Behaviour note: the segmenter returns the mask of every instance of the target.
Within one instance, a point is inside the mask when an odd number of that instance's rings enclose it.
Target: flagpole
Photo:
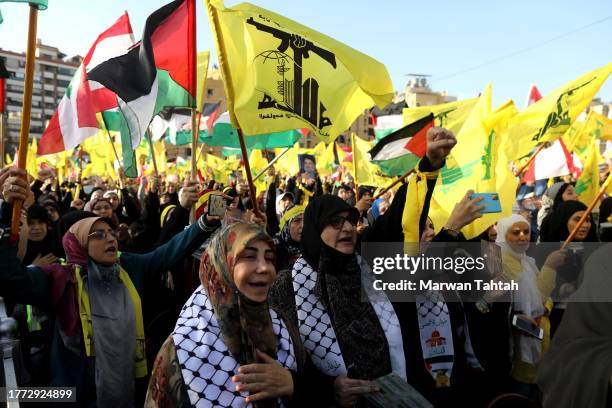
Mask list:
[[[565,248],[571,243],[578,231],[584,223],[595,207],[605,192],[608,186],[612,181],[612,173],[611,173],[601,187],[597,195],[588,207],[568,237],[563,244],[561,249]]]
[[[155,176],[159,176],[159,173],[154,150],[153,143],[150,131],[151,130],[147,129],[146,134],[147,140],[148,140],[152,158],[152,162],[154,167]]]
[[[251,172],[246,145],[242,131],[240,128],[237,129],[240,143],[240,145],[246,173],[250,196],[251,196],[251,202],[253,206],[253,210],[256,216],[260,218],[260,215],[257,204],[256,195],[256,190],[254,185],[253,178]]]
[[[352,158],[354,175],[353,175],[355,187],[355,192],[356,202],[358,202],[360,197],[359,196],[359,186],[357,180],[357,166],[356,159],[355,138],[355,133],[351,131]]]
[[[26,165],[31,112],[31,108],[33,81],[35,66],[35,61],[38,9],[36,5],[30,4],[26,59],[23,100],[18,157],[18,168],[25,169]],[[21,214],[23,203],[21,200],[14,200],[11,227],[12,240],[17,240],[19,236]]]
[[[526,163],[521,167],[515,175],[516,177],[520,177],[520,176],[529,166],[540,152],[546,146],[546,142],[543,142],[530,157]]]
[[[287,147],[278,155],[271,161],[269,163],[261,172],[256,175],[253,179],[255,181],[261,177],[273,164],[291,149],[291,147]]]
[[[398,184],[403,180],[414,172],[414,169],[412,169],[400,177],[378,194],[374,197],[374,201],[382,196],[392,188]]]
[[[216,9],[210,4],[210,0],[205,0],[205,5],[211,21],[212,19],[212,28],[218,50],[218,59],[221,70],[223,74],[224,84],[224,89],[226,90],[227,106],[231,122],[236,127],[238,134],[245,168],[254,212],[257,217],[260,217],[255,194],[255,189],[252,176],[250,170],[250,166],[243,134],[237,118],[234,111],[232,89],[232,81],[230,72],[225,61],[225,51],[223,47],[222,33],[219,27],[219,21]]]

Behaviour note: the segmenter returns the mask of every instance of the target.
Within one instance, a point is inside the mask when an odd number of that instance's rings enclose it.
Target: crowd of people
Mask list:
[[[406,206],[418,207],[417,221],[409,227],[420,240],[420,250],[426,253],[429,243],[466,243],[461,229],[482,216],[481,200],[467,191],[441,229],[427,216],[437,174],[457,141],[451,131],[436,127],[427,133],[427,151],[408,180],[378,197],[381,188],[356,187],[349,178],[343,181],[268,173],[266,190],[251,198],[248,186],[235,179],[226,186],[214,180],[153,176],[117,183],[97,177],[59,185],[51,169],[40,170],[37,180],[28,180],[25,171],[10,166],[0,171],[1,198],[0,292],[9,312],[18,322],[22,363],[17,366],[21,386],[76,387],[77,404],[86,407],[242,407],[250,405],[258,407],[376,407],[371,396],[381,392],[380,378],[393,372],[436,407],[607,407],[612,403],[612,303],[564,301],[581,289],[605,294],[611,285],[610,263],[601,263],[599,281],[584,273],[587,256],[565,249],[533,252],[537,246],[565,241],[587,208],[578,199],[572,183],[559,180],[549,186],[543,196],[525,195],[521,186],[513,215],[501,219],[472,241],[493,243],[500,249],[500,268],[492,278],[521,282],[518,292],[489,293],[477,302],[463,301],[457,292],[422,291],[413,302],[392,302],[384,292],[371,290],[372,268],[360,254],[363,243],[408,241],[402,219]],[[574,245],[611,241],[612,235],[612,197],[602,199],[597,222],[590,215],[573,239]],[[14,202],[25,202],[18,241],[9,234]],[[424,321],[440,321],[436,329],[447,347],[429,347]],[[542,330],[541,338],[530,336],[511,323],[517,315]],[[208,200],[219,195],[228,204],[224,214],[209,215]],[[420,183],[426,192],[412,197],[410,183]]]

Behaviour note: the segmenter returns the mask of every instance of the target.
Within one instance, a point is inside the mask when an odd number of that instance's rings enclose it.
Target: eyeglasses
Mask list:
[[[335,229],[341,229],[344,225],[345,222],[349,222],[352,226],[356,226],[358,221],[357,217],[351,213],[349,216],[343,216],[339,215],[328,218],[324,223],[326,226],[330,226]]]
[[[107,230],[109,231],[103,230],[95,230],[87,236],[89,237],[89,238],[97,240],[105,240],[108,236],[109,233],[113,238],[117,239],[118,238],[118,234],[116,231],[112,230]]]

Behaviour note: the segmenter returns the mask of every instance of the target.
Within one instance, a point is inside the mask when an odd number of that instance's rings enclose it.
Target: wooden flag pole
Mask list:
[[[257,204],[256,194],[256,190],[254,185],[253,178],[251,172],[246,145],[242,131],[240,128],[237,129],[240,143],[241,150],[245,168],[250,195],[254,213],[257,217],[261,217]]]
[[[598,193],[594,199],[590,204],[585,212],[568,237],[563,244],[561,249],[566,248],[572,241],[580,228],[584,223],[593,210],[596,205],[599,201],[605,192],[608,186],[612,181],[612,172],[603,184]]]
[[[388,186],[382,191],[374,197],[374,200],[378,199],[395,186],[414,172],[414,169],[412,169],[400,177]]]
[[[148,129],[147,128],[146,135],[147,139],[149,143],[152,159],[152,164],[153,162],[155,176],[159,176],[158,166],[157,165],[154,148],[150,130]]]
[[[516,177],[520,177],[520,176],[529,166],[533,161],[535,158],[539,153],[546,145],[546,143],[542,143],[530,157],[526,163],[521,167],[515,175]]]
[[[30,4],[26,59],[23,100],[18,157],[18,167],[25,170],[26,166],[30,124],[33,81],[35,66],[38,9],[36,5]],[[21,214],[23,202],[17,199],[13,204],[13,209],[11,227],[12,240],[17,240],[19,236]]]
[[[292,148],[288,147],[273,159],[269,163],[261,172],[256,175],[253,179],[255,181],[261,177],[272,165]]]

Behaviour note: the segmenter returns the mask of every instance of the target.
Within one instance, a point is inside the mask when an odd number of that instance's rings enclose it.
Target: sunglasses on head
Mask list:
[[[358,217],[352,213],[347,216],[336,215],[329,218],[325,221],[324,225],[333,227],[334,229],[338,229],[342,228],[345,222],[349,222],[352,226],[356,226],[358,221]]]
[[[87,236],[91,239],[100,240],[104,240],[108,237],[108,233],[109,234],[116,239],[118,238],[118,234],[116,231],[112,230],[107,231],[105,230],[95,230]]]

